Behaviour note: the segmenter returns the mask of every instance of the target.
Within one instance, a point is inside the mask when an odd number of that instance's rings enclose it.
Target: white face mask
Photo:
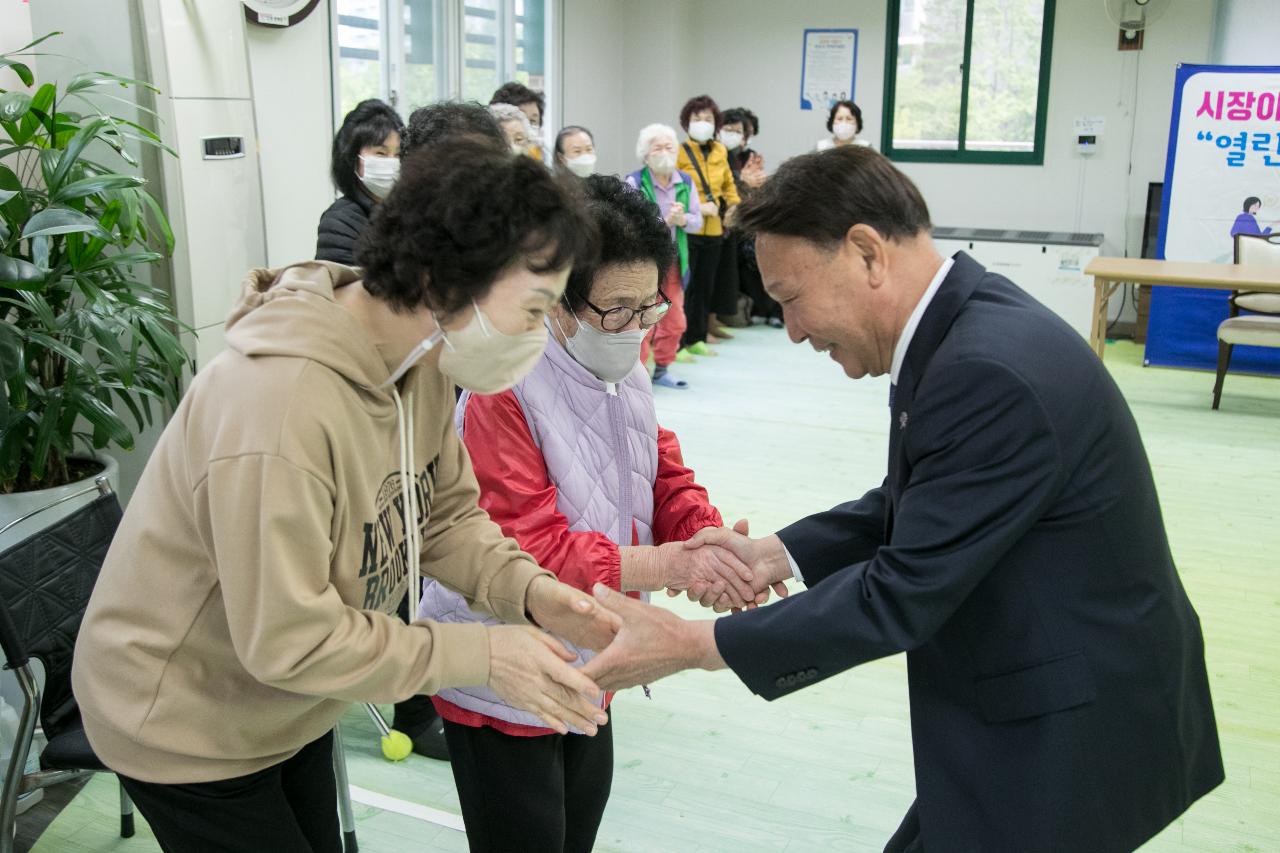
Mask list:
[[[512,153],[518,156],[528,154],[528,149],[524,146],[512,143],[510,146]]]
[[[661,174],[667,174],[672,172],[675,167],[677,159],[675,155],[669,152],[657,152],[650,155],[648,159],[648,164],[652,170]]]
[[[696,141],[700,143],[704,143],[713,138],[715,130],[713,122],[703,121],[694,121],[689,126],[689,136]]]
[[[461,330],[445,335],[446,350],[440,357],[440,370],[462,388],[481,394],[495,394],[511,388],[533,369],[545,349],[547,332],[543,325],[517,335],[506,335],[487,323],[484,315],[474,303],[475,318]]]
[[[731,131],[722,131],[719,138],[721,142],[725,145],[727,149],[732,150],[736,149],[743,144],[743,134]]]
[[[839,140],[846,141],[852,139],[857,133],[856,124],[849,122],[838,122],[833,125],[833,133]]]
[[[413,349],[381,387],[386,387],[397,381],[443,338],[447,349],[440,355],[439,370],[463,388],[481,394],[496,394],[511,388],[533,369],[545,348],[547,333],[545,327],[539,327],[517,335],[507,335],[493,328],[473,301],[475,316],[464,329],[446,334],[441,327]]]
[[[577,362],[602,381],[610,383],[618,383],[625,379],[638,363],[642,341],[648,333],[647,328],[613,333],[606,333],[583,321],[574,313],[579,327],[572,337],[567,335],[557,319],[557,324],[565,338],[566,350]]]
[[[385,199],[398,179],[400,172],[400,162],[399,158],[372,155],[368,156],[361,155],[360,160],[363,167],[363,174],[358,176],[366,189],[374,197],[380,200]]]
[[[587,153],[566,160],[566,165],[571,172],[580,177],[586,177],[594,173],[597,160],[596,155]]]

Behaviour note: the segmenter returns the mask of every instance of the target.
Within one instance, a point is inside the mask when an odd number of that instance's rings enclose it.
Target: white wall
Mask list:
[[[329,177],[330,153],[334,128],[328,3],[322,4],[302,23],[285,29],[245,24],[258,139],[268,263],[274,267],[315,257],[317,222],[336,195]]]
[[[0,0],[0,53],[15,50],[33,41],[30,15],[30,5],[22,0]],[[21,81],[9,68],[0,69],[0,88],[10,90],[22,87]]]
[[[879,147],[883,113],[886,0],[649,0],[618,10],[618,2],[567,0],[564,62],[566,119],[583,123],[596,132],[603,172],[634,169],[633,143],[637,129],[651,120],[676,124],[679,107],[687,97],[707,91],[723,107],[747,105],[761,117],[762,132],[756,146],[772,170],[785,158],[809,150],[825,132],[825,114],[799,110],[800,55],[804,28],[858,28],[859,45],[855,98],[864,112],[864,135]],[[1175,0],[1167,15],[1147,32],[1143,52],[1117,52],[1117,31],[1098,1],[1059,0],[1056,13],[1044,165],[1040,166],[900,164],[920,186],[937,225],[1103,233],[1105,254],[1139,254],[1147,183],[1163,179],[1175,64],[1209,61],[1216,7],[1214,0]],[[1074,117],[1105,115],[1107,129],[1098,152],[1086,160],[1075,153],[1071,134]]]
[[[1275,0],[1222,0],[1218,7],[1212,55],[1214,64],[1257,65],[1280,65],[1280,18]]]

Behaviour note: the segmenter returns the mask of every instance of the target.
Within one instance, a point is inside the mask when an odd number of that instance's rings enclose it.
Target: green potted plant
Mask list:
[[[80,72],[60,87],[49,81],[37,86],[32,71],[22,59],[50,34],[15,52],[0,55],[0,68],[8,67],[27,88],[0,91],[0,382],[0,526],[59,495],[48,490],[71,487],[97,476],[110,461],[102,452],[108,448],[133,449],[135,435],[176,404],[188,357],[178,338],[179,324],[167,294],[139,280],[139,270],[162,260],[173,248],[173,235],[164,213],[142,179],[120,165],[139,165],[130,149],[142,144],[176,157],[153,130],[100,108],[99,103],[121,102],[153,117],[155,112],[113,93],[118,87],[155,89],[146,83],[102,72]]]

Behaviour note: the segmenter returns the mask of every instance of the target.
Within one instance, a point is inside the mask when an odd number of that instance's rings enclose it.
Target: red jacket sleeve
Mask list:
[[[620,591],[621,560],[618,547],[605,535],[594,532],[571,532],[567,518],[557,510],[557,488],[550,482],[541,452],[534,442],[518,400],[512,391],[490,396],[473,395],[468,398],[464,418],[463,441],[469,453],[481,493],[480,505],[508,537],[512,538],[543,567],[557,575],[562,582],[588,592],[597,581]]]
[[[723,527],[723,520],[717,509],[711,505],[706,490],[695,482],[693,471],[684,465],[678,439],[674,433],[659,426],[657,439],[658,447],[657,475],[654,490],[654,544],[688,540],[699,530],[710,526]]]

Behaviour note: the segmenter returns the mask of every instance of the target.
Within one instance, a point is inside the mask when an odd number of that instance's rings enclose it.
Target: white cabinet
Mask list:
[[[1098,253],[1102,235],[947,228],[935,228],[934,244],[945,257],[963,250],[990,270],[1009,279],[1057,314],[1086,338],[1090,337],[1093,300],[1092,279],[1083,273],[1084,268]]]

